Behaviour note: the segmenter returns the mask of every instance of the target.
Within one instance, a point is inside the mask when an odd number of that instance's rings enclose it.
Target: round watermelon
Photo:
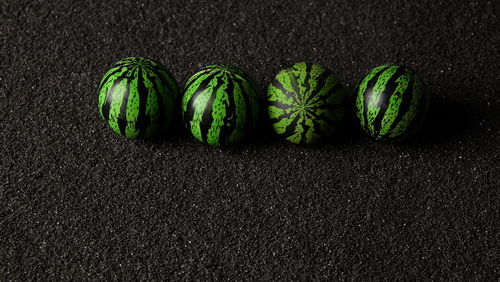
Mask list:
[[[183,119],[186,127],[196,139],[208,144],[215,146],[229,145],[237,143],[250,134],[256,127],[258,120],[259,113],[258,90],[253,81],[243,70],[232,66],[222,65],[212,65],[203,68],[188,79],[183,89],[182,108]]]
[[[161,133],[170,126],[174,112],[176,102],[179,98],[179,86],[166,67],[157,62],[148,59],[137,57],[130,57],[116,63],[103,77],[99,86],[99,110],[102,117],[115,132],[129,138],[149,138]]]
[[[377,140],[393,140],[398,141],[403,140],[416,133],[420,128],[425,118],[429,104],[429,98],[427,94],[424,90],[424,85],[418,76],[406,67],[391,65],[382,65],[371,70],[358,84],[356,88],[356,113],[362,128],[371,136]]]
[[[331,72],[320,65],[302,62],[295,64],[291,67],[280,71],[267,89],[268,114],[273,128],[279,136],[293,143],[300,144],[313,144],[331,137],[343,120],[347,110],[347,93],[338,78]]]

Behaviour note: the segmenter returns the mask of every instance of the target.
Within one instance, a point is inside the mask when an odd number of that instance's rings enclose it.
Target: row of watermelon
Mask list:
[[[131,57],[118,62],[105,74],[99,86],[99,109],[101,115],[115,132],[130,138],[149,138],[165,132],[171,124],[179,107],[186,127],[197,140],[216,146],[235,144],[251,134],[257,126],[261,108],[266,108],[269,120],[277,134],[288,141],[299,144],[312,144],[330,138],[344,119],[350,107],[347,92],[335,75],[320,65],[307,63],[298,63],[289,68],[281,70],[267,88],[265,106],[259,99],[258,88],[253,80],[241,69],[226,65],[213,65],[203,68],[188,79],[181,91],[173,76],[162,64],[145,58]],[[355,106],[356,113],[362,129],[377,140],[402,140],[416,133],[421,126],[428,108],[428,96],[423,89],[423,84],[417,76],[405,67],[389,65],[384,65],[371,70],[356,86]]]

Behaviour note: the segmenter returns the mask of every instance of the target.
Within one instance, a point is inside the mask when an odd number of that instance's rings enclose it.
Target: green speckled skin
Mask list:
[[[358,84],[356,88],[356,113],[362,128],[371,136],[377,140],[393,140],[398,141],[406,139],[417,132],[420,128],[425,118],[429,104],[429,98],[427,94],[424,90],[424,86],[421,80],[411,71],[405,67],[389,65],[382,65],[371,70]]]
[[[346,103],[347,93],[336,76],[320,65],[302,62],[295,64],[291,67],[280,71],[267,89],[268,114],[274,129],[279,136],[293,143],[300,144],[311,144],[319,142],[333,135],[340,122],[344,119],[347,107]]]
[[[252,79],[247,76],[241,69],[232,66],[222,65],[212,65],[204,68],[189,78],[184,87],[182,103],[182,112],[185,125],[195,138],[202,142],[215,146],[231,145],[239,142],[256,128],[259,114],[259,105],[257,93],[258,89]]]
[[[163,65],[148,59],[136,57],[130,57],[116,63],[111,69],[106,72],[99,85],[99,98],[98,105],[101,116],[115,132],[129,138],[150,138],[163,132],[171,124],[176,102],[179,100],[179,86],[171,74]]]

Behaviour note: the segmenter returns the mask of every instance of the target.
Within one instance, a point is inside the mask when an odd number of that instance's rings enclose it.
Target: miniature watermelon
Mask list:
[[[347,93],[338,78],[331,72],[320,65],[302,62],[295,64],[291,67],[280,71],[267,89],[268,114],[274,130],[281,137],[293,143],[300,144],[310,144],[317,143],[330,137],[334,134],[339,125],[343,120],[347,110]]]
[[[182,111],[184,123],[193,136],[200,141],[215,146],[236,144],[253,132],[257,125],[259,113],[258,90],[253,81],[243,70],[232,66],[222,65],[212,65],[203,68],[188,79],[184,86],[182,104]]]
[[[137,57],[130,57],[116,63],[103,77],[99,86],[99,110],[102,117],[115,132],[129,138],[150,138],[163,132],[171,125],[176,103],[179,98],[179,86],[166,67],[157,62],[148,59]]]
[[[398,141],[403,140],[416,133],[422,125],[428,110],[429,102],[429,98],[427,94],[424,90],[424,85],[418,76],[406,67],[391,65],[382,65],[370,71],[358,84],[356,88],[356,113],[361,126],[365,132],[377,140],[393,140]]]

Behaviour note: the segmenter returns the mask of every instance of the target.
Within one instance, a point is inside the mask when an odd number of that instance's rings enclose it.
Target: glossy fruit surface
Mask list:
[[[168,70],[161,64],[148,59],[137,57],[130,57],[118,62],[106,72],[100,83],[98,105],[101,116],[116,133],[131,138],[150,138],[163,132],[170,126],[175,109],[175,104],[179,97],[179,86]]]

